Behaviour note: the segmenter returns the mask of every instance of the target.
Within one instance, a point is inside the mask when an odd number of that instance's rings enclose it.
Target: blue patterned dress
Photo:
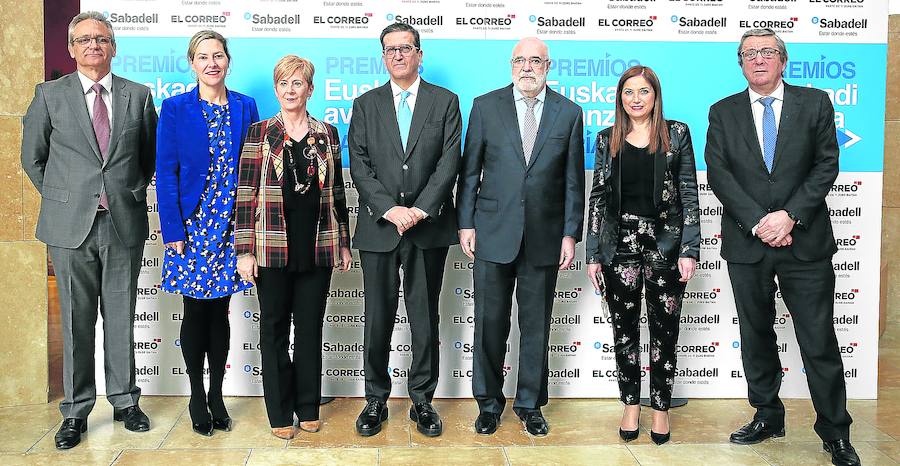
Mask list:
[[[208,129],[210,164],[206,179],[206,186],[201,196],[198,208],[185,222],[186,241],[183,254],[179,256],[173,248],[166,248],[162,273],[162,289],[170,293],[180,294],[199,299],[210,299],[228,296],[253,286],[248,282],[242,281],[236,271],[236,256],[234,246],[234,234],[231,223],[237,186],[237,169],[234,160],[238,155],[233,147],[229,105],[217,105],[201,100],[200,104]]]

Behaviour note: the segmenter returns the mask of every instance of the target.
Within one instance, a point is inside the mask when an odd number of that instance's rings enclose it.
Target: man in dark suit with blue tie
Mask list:
[[[456,216],[451,193],[456,179],[460,153],[461,124],[458,97],[448,90],[425,82],[418,74],[423,54],[418,32],[407,24],[395,23],[386,27],[381,34],[383,59],[390,76],[389,83],[365,93],[354,101],[348,137],[351,176],[359,194],[359,212],[352,245],[360,251],[365,293],[364,360],[366,405],[356,422],[357,433],[364,436],[377,434],[388,415],[386,403],[391,391],[391,380],[388,371],[391,338],[398,304],[400,282],[399,269],[403,270],[404,299],[411,331],[412,359],[408,375],[408,391],[413,404],[408,412],[419,432],[428,436],[439,436],[442,431],[442,421],[431,404],[439,373],[438,304],[448,247],[456,242]]]
[[[782,373],[774,328],[776,288],[780,290],[792,318],[817,418],[814,428],[836,465],[859,465],[859,459],[849,440],[851,418],[847,410],[843,366],[833,325],[835,276],[831,260],[836,249],[826,198],[839,171],[837,142],[833,107],[825,91],[789,85],[781,80],[788,59],[785,43],[771,29],[754,29],[745,33],[738,48],[738,59],[749,88],[715,103],[710,110],[706,154],[709,184],[723,205],[721,256],[726,260],[734,294],[741,336],[743,365],[748,385],[749,402],[757,411],[752,421],[731,435],[731,443],[754,444],[772,437],[784,437],[785,408],[778,396]]]
[[[545,43],[535,37],[520,40],[513,50],[511,62],[513,84],[475,98],[468,126],[457,194],[459,234],[462,249],[474,262],[475,326],[472,387],[480,412],[475,424],[478,434],[493,434],[505,407],[503,366],[510,327],[512,292],[516,290],[520,334],[518,384],[513,409],[531,435],[547,435],[548,427],[540,409],[548,400],[548,350],[550,323],[558,270],[566,269],[573,261],[575,243],[581,239],[584,211],[584,158],[582,109],[545,85],[550,64],[549,51]]]

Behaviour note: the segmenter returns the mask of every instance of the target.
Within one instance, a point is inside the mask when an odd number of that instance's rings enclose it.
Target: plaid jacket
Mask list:
[[[254,254],[258,265],[264,267],[283,267],[287,265],[288,249],[283,203],[282,189],[284,170],[283,149],[285,132],[282,116],[279,112],[274,117],[252,124],[248,130],[240,158],[235,220],[235,247],[238,255]],[[315,137],[320,150],[319,166],[328,168],[319,171],[321,191],[315,250],[315,263],[319,266],[333,266],[339,257],[339,247],[350,247],[349,220],[346,204],[342,174],[340,141],[335,127],[309,116],[310,134]]]

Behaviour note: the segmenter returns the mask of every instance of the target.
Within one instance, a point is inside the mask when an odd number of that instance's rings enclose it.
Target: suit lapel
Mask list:
[[[751,156],[755,158],[755,161],[750,162],[768,173],[763,159],[762,150],[759,143],[749,98],[749,92],[746,90],[737,96],[734,109],[738,128],[749,148]]]
[[[199,100],[199,89],[195,87],[191,92],[191,96],[186,104],[184,117],[185,121],[184,128],[196,128],[196,130],[188,131],[190,140],[186,146],[202,148],[209,146],[208,128],[207,123],[204,119]],[[211,156],[207,150],[208,157],[199,166],[208,166]]]
[[[772,172],[774,172],[787,143],[790,134],[792,134],[801,106],[793,87],[785,83],[784,88],[784,99],[778,127],[775,152],[773,161]]]
[[[279,111],[274,118],[274,124],[269,124],[266,129],[266,139],[263,149],[264,155],[267,151],[271,161],[271,165],[275,173],[275,180],[280,185],[282,179],[284,166],[283,155],[284,138],[286,134],[281,113]]]
[[[388,83],[370,92],[376,92],[374,101],[379,115],[383,115],[379,119],[384,126],[385,132],[389,137],[397,155],[403,158],[404,154],[399,132],[399,125],[397,119],[396,110],[394,107],[392,90],[389,81]]]
[[[91,118],[86,105],[85,95],[78,76],[77,72],[70,75],[69,76],[71,90],[67,94],[67,98],[73,114],[75,115],[75,119],[81,127],[90,146],[98,159],[102,161],[102,157],[96,139]]]
[[[103,164],[105,166],[108,161],[114,156],[118,141],[123,130],[130,99],[129,94],[125,88],[125,82],[115,75],[112,75],[112,85],[111,96],[113,110],[112,117],[112,125],[109,146],[106,159]]]
[[[540,154],[542,147],[556,120],[557,113],[559,112],[559,105],[558,96],[551,90],[547,86],[545,96],[545,101],[543,105],[541,120],[538,127],[538,131],[528,167],[529,168],[534,165],[535,161]]]
[[[245,127],[243,123],[243,108],[241,99],[235,93],[228,91],[227,96],[229,107],[230,118],[232,123],[231,127],[232,147],[232,152],[238,156],[233,158],[235,159],[239,158],[241,143],[244,136],[241,132],[241,129]]]
[[[416,97],[409,135],[408,134],[407,144],[404,156],[404,160],[409,157],[420,135],[428,115],[431,113],[431,108],[434,102],[434,97],[429,84],[422,79],[419,85],[418,94]]]
[[[523,168],[526,168],[525,165],[521,134],[519,129],[517,112],[513,98],[512,83],[500,94],[498,109],[508,137],[510,141],[510,146],[514,149]]]
[[[667,165],[668,157],[666,153],[659,150],[653,154],[652,153],[654,169],[653,177],[654,189],[653,195],[654,205],[658,207],[662,204],[662,193],[664,189],[664,185],[665,173],[667,169]],[[670,135],[670,142],[671,140],[671,133]]]

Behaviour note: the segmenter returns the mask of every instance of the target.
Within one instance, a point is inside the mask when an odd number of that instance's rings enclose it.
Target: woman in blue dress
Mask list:
[[[209,437],[215,429],[230,431],[232,423],[224,404],[222,390],[229,345],[228,307],[231,295],[253,286],[237,275],[232,220],[237,183],[237,167],[243,140],[249,126],[259,120],[256,104],[251,97],[226,89],[225,78],[229,71],[230,59],[226,39],[216,31],[200,31],[190,39],[187,55],[198,84],[192,91],[163,100],[157,132],[157,194],[161,230],[165,247],[161,284],[163,291],[182,295],[184,311],[180,335],[180,343],[191,388],[189,407],[193,431]],[[210,381],[208,393],[203,382],[204,358],[208,361]]]

